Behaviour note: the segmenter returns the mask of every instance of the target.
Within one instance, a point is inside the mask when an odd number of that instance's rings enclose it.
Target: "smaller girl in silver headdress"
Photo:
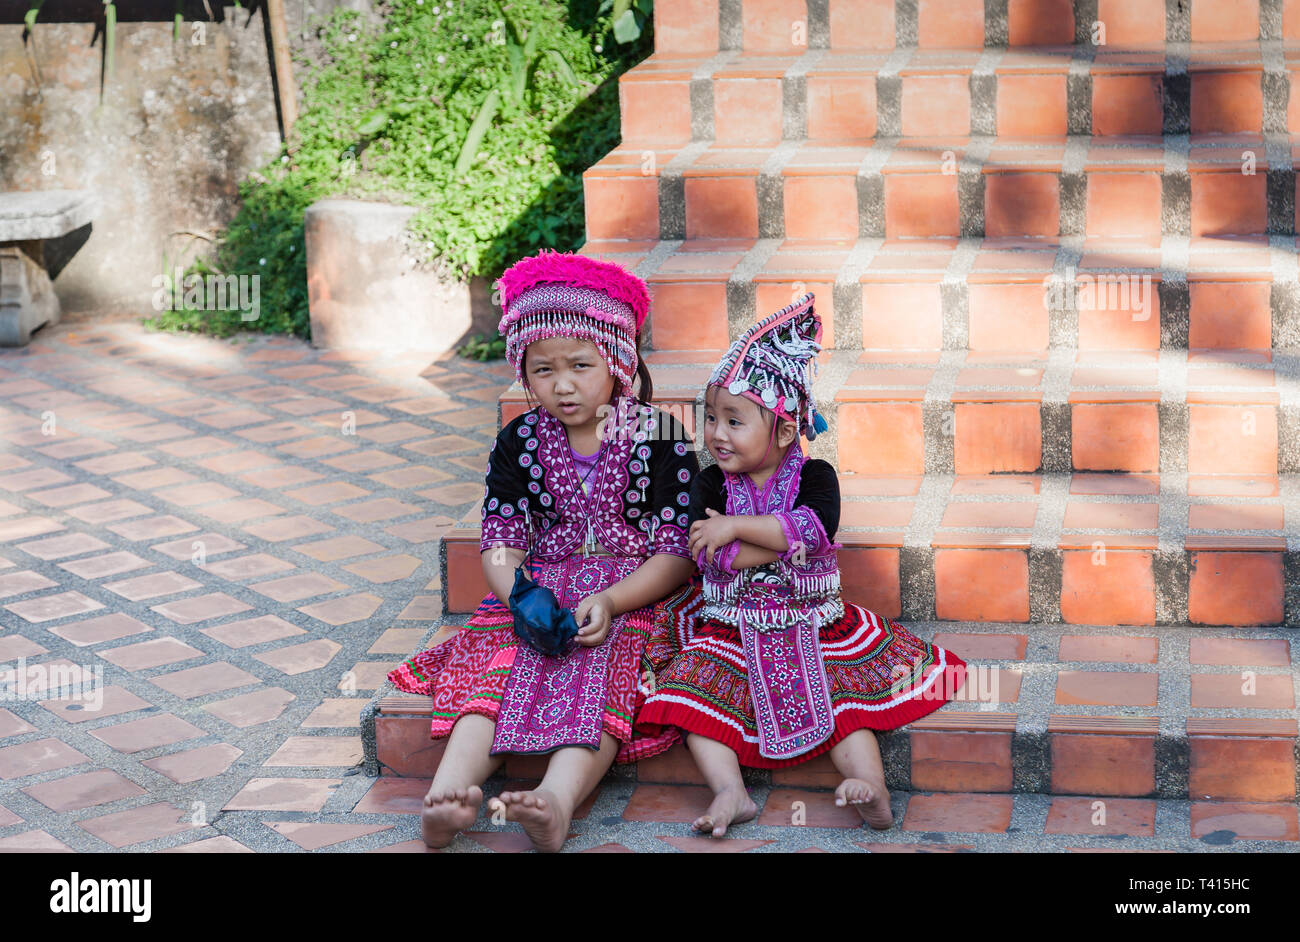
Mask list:
[[[827,428],[813,401],[808,365],[820,350],[821,325],[810,293],[755,325],[732,345],[712,375],[706,393],[704,443],[717,462],[695,477],[689,506],[690,550],[702,572],[702,585],[664,604],[645,653],[655,668],[653,690],[637,717],[636,729],[650,736],[672,727],[686,731],[688,747],[715,795],[710,808],[692,827],[720,838],[730,825],[751,819],[758,811],[743,785],[740,766],[782,768],[827,752],[843,779],[835,793],[836,805],[855,807],[870,826],[887,830],[893,822],[879,750],[872,729],[894,729],[936,710],[962,687],[966,666],[960,658],[915,636],[901,624],[841,599],[835,542],[840,506],[836,469],[822,459],[806,459],[798,442],[801,430],[810,440]]]

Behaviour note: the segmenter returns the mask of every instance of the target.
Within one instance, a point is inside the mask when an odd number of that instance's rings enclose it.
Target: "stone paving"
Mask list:
[[[78,850],[205,848],[299,849],[372,834],[389,840],[411,836],[391,818],[302,830],[303,821],[336,821],[374,782],[359,773],[358,712],[390,667],[417,646],[441,612],[438,536],[481,495],[485,455],[495,432],[496,399],[510,373],[505,366],[412,356],[394,360],[323,353],[296,339],[259,337],[237,342],[154,333],[130,322],[87,326],[66,323],[38,335],[30,347],[0,353],[0,677],[13,692],[0,706],[0,849],[65,846]],[[104,692],[101,708],[71,698],[83,673],[90,689]],[[61,700],[42,687],[70,680]]]
[[[0,705],[0,850],[151,851],[423,851],[415,815],[426,780],[362,774],[359,713],[393,665],[458,617],[442,617],[439,537],[477,503],[508,366],[412,355],[391,359],[317,351],[299,340],[256,336],[233,342],[149,332],[133,323],[65,324],[42,331],[27,349],[0,351],[0,690],[14,691]],[[687,824],[707,802],[700,786],[637,784],[617,769],[579,812],[568,848],[575,851],[1026,850],[1297,850],[1296,805],[1105,798],[1106,825],[1091,798],[1042,795],[893,793],[896,828],[883,834],[858,827],[853,813],[834,807],[819,775],[755,786],[761,815],[722,843],[691,836]],[[469,852],[526,850],[523,832],[483,817],[448,849]],[[525,762],[488,784],[494,793],[529,771]],[[102,704],[80,697],[82,679]]]

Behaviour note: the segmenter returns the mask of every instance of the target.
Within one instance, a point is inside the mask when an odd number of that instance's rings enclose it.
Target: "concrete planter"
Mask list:
[[[457,347],[476,331],[490,333],[495,325],[486,279],[478,278],[468,284],[445,284],[432,274],[417,270],[403,243],[403,233],[414,208],[367,201],[328,199],[310,205],[305,214],[308,289],[312,345],[321,348],[401,352],[422,351],[434,358]]]

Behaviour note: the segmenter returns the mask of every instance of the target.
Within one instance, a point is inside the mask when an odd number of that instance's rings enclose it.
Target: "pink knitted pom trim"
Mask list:
[[[586,316],[598,321],[614,325],[626,331],[631,335],[633,325],[626,317],[616,314],[606,313],[592,306],[588,306],[586,310]]]
[[[497,283],[506,315],[502,321],[506,323],[511,302],[525,291],[539,284],[563,284],[599,290],[630,306],[636,318],[636,329],[638,333],[648,313],[649,297],[645,282],[620,265],[571,253],[561,253],[544,248],[537,255],[521,259],[503,273]]]

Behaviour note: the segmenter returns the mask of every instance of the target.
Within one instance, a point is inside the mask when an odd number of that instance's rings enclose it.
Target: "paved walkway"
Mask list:
[[[359,710],[390,667],[419,644],[441,612],[438,543],[441,533],[480,498],[486,454],[496,429],[496,398],[511,374],[505,365],[410,357],[391,361],[321,352],[296,339],[255,337],[235,342],[149,332],[130,321],[91,326],[66,323],[42,332],[28,348],[0,353],[0,672],[25,667],[9,702],[0,701],[0,848],[65,845],[77,850],[246,847],[260,851],[291,850],[371,835],[346,847],[393,843],[413,836],[406,817],[315,826],[353,808],[374,781],[360,774]],[[103,690],[102,708],[43,693],[58,664]]]
[[[259,337],[233,342],[148,332],[130,321],[48,327],[29,348],[0,355],[0,646],[0,735],[0,850],[422,851],[415,814],[426,781],[362,775],[359,711],[391,667],[442,626],[437,540],[477,502],[508,366],[413,356],[392,360],[318,352],[299,340]],[[702,787],[640,785],[611,776],[574,821],[571,850],[834,850],[1297,849],[1295,804],[1235,806],[1225,803],[1106,799],[1100,824],[1093,799],[1036,795],[893,795],[898,827],[883,834],[863,829],[824,792],[774,784],[753,789],[762,815],[722,843],[691,837],[686,824],[706,803]],[[527,848],[521,830],[483,817],[452,851],[507,851]]]

